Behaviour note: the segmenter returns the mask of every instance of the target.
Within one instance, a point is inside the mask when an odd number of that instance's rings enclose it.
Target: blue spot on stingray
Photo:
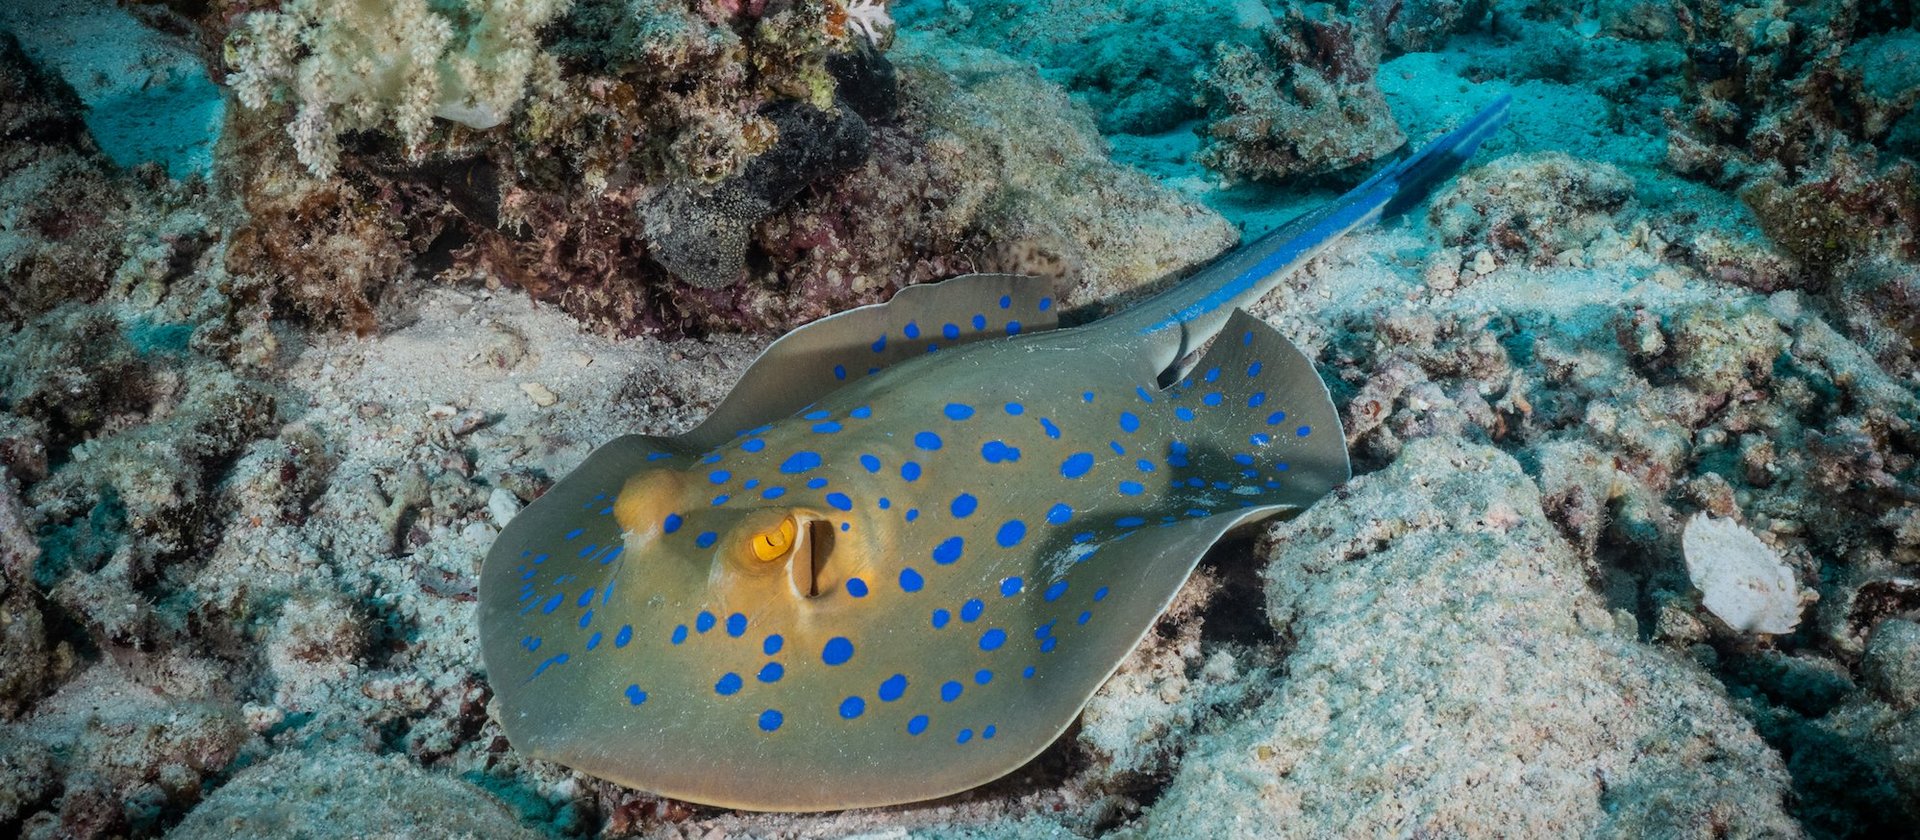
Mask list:
[[[971,406],[959,403],[948,403],[942,411],[950,420],[959,421],[971,418],[975,412]]]
[[[1010,308],[1011,304],[1011,296],[1003,295],[999,300],[999,308],[1004,309]]]
[[[921,734],[928,728],[929,722],[929,717],[923,714],[915,716],[909,720],[906,726],[906,731],[911,735],[917,735]]]
[[[1195,417],[1193,410],[1184,406],[1182,406],[1176,409],[1175,414],[1178,419],[1184,422],[1191,422]]]
[[[636,706],[646,702],[648,695],[635,684],[630,684],[624,691],[625,696],[630,704]]]
[[[874,353],[879,353],[884,351],[887,343],[887,336],[883,333],[876,341],[872,343],[871,348]]]
[[[849,696],[839,705],[839,715],[845,719],[854,719],[859,717],[865,712],[865,702],[860,696]]]
[[[1254,464],[1254,458],[1250,455],[1246,453],[1238,453],[1232,456],[1232,460],[1236,463],[1247,466]]]
[[[941,685],[940,690],[940,696],[943,702],[951,703],[958,699],[961,695],[964,689],[960,682],[949,680]]]
[[[1021,592],[1024,586],[1024,582],[1022,578],[1018,576],[1015,576],[1004,579],[1000,586],[1000,592],[1003,597],[1011,597]]]
[[[1256,360],[1250,363],[1246,370],[1246,376],[1251,377],[1255,377],[1259,375],[1262,369],[1262,363]]]
[[[1060,472],[1063,477],[1070,479],[1076,479],[1085,475],[1090,471],[1094,464],[1093,456],[1089,453],[1081,452],[1069,456],[1061,465]]]
[[[1140,483],[1131,481],[1122,481],[1119,485],[1119,492],[1124,495],[1141,495],[1144,491],[1144,487]]]
[[[1061,436],[1061,431],[1053,422],[1045,418],[1041,418],[1040,423],[1044,431],[1050,439],[1059,439]]]
[[[877,473],[880,469],[882,465],[879,458],[871,454],[863,454],[859,456],[859,461],[863,467],[870,473]]]
[[[914,442],[917,447],[929,451],[937,451],[942,447],[943,443],[939,435],[930,431],[922,431],[915,435]]]
[[[702,610],[696,618],[695,628],[698,632],[703,634],[709,631],[715,626],[717,619],[712,613]]]
[[[922,475],[922,468],[917,462],[907,461],[902,464],[900,471],[902,479],[908,482],[914,482]]]
[[[1035,675],[1036,669],[1032,666],[1026,666],[1022,671],[1023,678],[1030,679]]]
[[[950,506],[951,515],[955,518],[965,518],[974,513],[978,506],[978,500],[969,493],[962,493],[955,497]]]
[[[762,667],[756,676],[757,680],[763,683],[775,683],[784,677],[784,667],[778,662],[769,662]]]
[[[596,649],[602,638],[601,632],[594,632],[589,638],[585,645],[585,649],[590,651]]]
[[[1208,369],[1205,373],[1203,378],[1205,382],[1210,383],[1217,381],[1221,373],[1220,368],[1216,366]]]
[[[998,440],[992,440],[982,445],[981,453],[983,459],[989,463],[1016,462],[1020,459],[1020,450]]]
[[[585,607],[589,605],[595,592],[595,587],[588,587],[580,596],[576,601],[576,607]]]
[[[819,423],[811,427],[811,431],[817,434],[832,434],[840,431],[844,428],[840,423],[831,421]]]
[[[1204,405],[1211,407],[1216,407],[1222,404],[1223,400],[1223,395],[1218,392],[1211,392],[1202,397],[1202,401]]]
[[[762,498],[769,500],[776,499],[782,496],[787,492],[786,488],[779,486],[771,486],[762,492]]]
[[[959,536],[953,536],[941,542],[932,550],[931,557],[938,564],[947,565],[955,562],[961,558],[964,547],[964,539]]]
[[[956,324],[948,323],[942,326],[942,335],[948,340],[955,340],[960,336],[961,330]]]
[[[1131,412],[1122,412],[1119,418],[1119,427],[1125,432],[1130,434],[1138,431],[1141,425],[1139,417]]]
[[[1092,600],[1096,602],[1102,601],[1108,595],[1108,587],[1102,586],[1094,593]]]
[[[710,482],[717,485],[724,484],[731,480],[732,474],[727,470],[722,469],[713,471],[709,476]]]
[[[1112,451],[1117,455],[1123,455],[1126,453],[1126,449],[1117,441],[1110,441],[1109,445]]]
[[[1056,648],[1059,641],[1057,637],[1049,637],[1041,641],[1039,648],[1042,653],[1050,653]]]
[[[982,634],[978,643],[981,650],[986,651],[993,651],[1003,646],[1006,640],[1006,632],[999,628],[991,628]]]
[[[821,456],[817,453],[808,451],[801,451],[791,456],[780,465],[781,472],[788,474],[794,474],[806,472],[819,467],[822,462]]]
[[[1017,320],[1010,320],[1006,326],[1005,331],[1007,335],[1012,336],[1020,334],[1023,328],[1021,323]]]
[[[996,735],[996,727],[992,725],[987,725],[982,732],[982,738],[990,740]]]
[[[816,477],[808,481],[805,486],[810,489],[818,489],[824,487],[829,483],[827,478],[822,477]]]
[[[1025,408],[1021,403],[1015,402],[1010,402],[1005,404],[1004,409],[1007,414],[1011,416],[1018,416],[1024,413]]]
[[[766,444],[764,440],[759,438],[754,438],[744,441],[741,445],[742,450],[749,453],[756,453],[764,449]]]
[[[984,603],[978,599],[970,599],[963,604],[960,615],[963,621],[968,622],[972,622],[978,619],[982,614],[984,610]]]
[[[817,410],[803,414],[803,419],[812,420],[820,420],[825,419],[831,416],[831,412],[826,410]]]
[[[1053,306],[1053,299],[1050,297],[1042,297],[1038,303],[1037,307],[1039,311],[1048,311]]]
[[[748,623],[748,619],[744,614],[738,613],[734,613],[727,619],[726,628],[728,635],[735,638],[739,638],[745,633]]]
[[[577,538],[583,533],[584,529],[576,528],[567,533],[564,537],[565,540],[570,541]]]
[[[1136,466],[1139,471],[1146,473],[1154,472],[1156,468],[1154,464],[1150,461],[1145,459],[1137,460]]]
[[[904,336],[909,339],[915,339],[919,337],[921,331],[916,322],[909,321],[903,329]]]
[[[1256,433],[1249,436],[1249,444],[1255,446],[1263,446],[1267,444],[1271,441],[1271,437],[1264,433]]]
[[[722,494],[715,497],[710,504],[713,506],[723,506],[731,499],[730,495],[726,494]]]
[[[1082,611],[1076,619],[1076,624],[1084,625],[1090,620],[1091,616],[1090,611]]]
[[[1058,503],[1050,507],[1046,514],[1046,522],[1056,525],[1065,524],[1071,517],[1074,511],[1071,507],[1063,503]]]
[[[683,520],[679,514],[674,513],[666,516],[663,521],[663,533],[667,534],[671,534],[675,532],[681,527]]]
[[[538,637],[528,636],[523,638],[522,643],[523,647],[530,652],[537,651],[543,640]]]
[[[1299,437],[1307,437],[1310,433],[1310,427],[1303,425],[1297,429],[1296,434]]]
[[[715,532],[708,531],[698,535],[695,542],[698,547],[703,548],[711,547],[717,540],[718,536]]]
[[[908,683],[906,677],[901,674],[896,674],[881,682],[878,688],[876,697],[883,702],[892,702],[900,699],[903,695]]]
[[[542,614],[550,614],[556,610],[562,603],[565,597],[564,593],[554,593],[541,607]]]
[[[873,411],[870,406],[863,406],[852,409],[849,413],[849,416],[854,419],[866,419],[872,416]]]
[[[833,374],[837,380],[845,380],[847,376],[847,372],[844,365],[836,364],[833,368]]]
[[[623,625],[617,632],[614,641],[615,648],[623,648],[630,643],[633,633],[631,625]]]
[[[780,634],[771,634],[764,639],[763,644],[763,651],[766,655],[771,656],[776,654],[783,648],[784,640]]]
[[[931,617],[931,624],[934,629],[942,629],[951,621],[951,613],[943,608],[933,610]]]
[[[843,511],[850,511],[852,506],[852,502],[846,494],[838,492],[834,492],[826,495],[825,500],[831,507]]]
[[[891,508],[891,500],[887,497],[879,497],[877,500],[877,505],[880,509],[885,510]]]
[[[987,325],[987,320],[983,314],[975,314],[970,321],[974,330],[983,330]]]
[[[742,679],[737,673],[727,672],[716,683],[714,689],[718,694],[725,696],[734,694],[741,690],[743,683]]]
[[[778,730],[783,722],[783,715],[776,709],[767,709],[761,713],[758,719],[758,725],[761,730],[771,732]]]
[[[974,678],[976,684],[984,686],[990,683],[994,676],[992,671],[988,669],[981,669],[975,673]]]
[[[848,580],[846,586],[849,595],[856,598],[864,598],[869,592],[869,588],[866,582],[862,579],[858,577],[853,577]]]
[[[899,574],[899,584],[903,591],[910,593],[920,591],[925,585],[924,577],[913,568],[907,566]]]
[[[1020,543],[1024,538],[1027,530],[1025,523],[1019,520],[1009,520],[1001,525],[996,535],[996,541],[1003,547],[1012,547]]]
[[[956,737],[956,744],[964,744],[970,741],[973,736],[973,730],[970,728],[962,728]]]
[[[843,664],[850,660],[854,653],[854,646],[851,641],[843,637],[834,637],[826,642],[822,651],[822,661],[829,666],[835,666]]]
[[[1154,397],[1143,387],[1136,387],[1136,393],[1142,401],[1150,404],[1154,402]]]
[[[1043,593],[1043,599],[1047,602],[1052,602],[1057,600],[1062,597],[1069,587],[1067,580],[1060,580],[1051,584]]]
[[[677,625],[671,636],[671,644],[678,645],[684,643],[688,635],[688,629],[686,625]]]
[[[913,522],[918,518],[920,513],[916,507],[911,509],[907,510],[904,516],[904,520],[908,522]]]
[[[1115,522],[1115,526],[1123,528],[1136,528],[1144,525],[1146,520],[1142,517],[1136,516],[1127,516],[1119,518]]]
[[[578,622],[578,627],[583,629],[589,626],[593,617],[593,612],[590,608],[581,616]]]
[[[1287,416],[1285,411],[1276,411],[1268,416],[1266,420],[1266,425],[1276,425],[1284,421]]]
[[[1082,394],[1083,403],[1091,403],[1094,401],[1095,395],[1093,391],[1087,391]]]

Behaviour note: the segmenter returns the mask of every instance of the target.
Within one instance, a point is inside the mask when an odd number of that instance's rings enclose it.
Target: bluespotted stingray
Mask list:
[[[1351,475],[1337,413],[1312,363],[1275,330],[1241,310],[1342,234],[1416,202],[1460,166],[1504,119],[1506,99],[1349,192],[1129,309],[1083,326],[1059,328],[1048,282],[1018,275],[971,275],[902,290],[889,303],[847,311],[800,328],[773,343],[703,424],[674,438],[628,435],[606,444],[504,528],[483,565],[479,615],[483,653],[508,738],[516,748],[619,783],[694,802],[745,809],[805,811],[903,803],[956,793],[1011,772],[1051,744],[1155,622],[1208,548],[1237,524],[1302,510]]]

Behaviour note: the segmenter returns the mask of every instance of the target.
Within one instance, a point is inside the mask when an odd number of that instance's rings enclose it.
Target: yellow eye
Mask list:
[[[792,517],[787,517],[775,528],[756,534],[751,540],[751,547],[755,556],[762,561],[774,561],[784,556],[793,545],[796,532],[796,527]]]

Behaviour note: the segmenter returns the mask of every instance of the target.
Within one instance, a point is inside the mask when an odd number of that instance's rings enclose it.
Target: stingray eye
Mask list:
[[[770,562],[780,559],[793,547],[796,534],[796,527],[794,519],[790,516],[783,519],[778,526],[756,534],[750,539],[750,547],[755,557],[762,561]]]

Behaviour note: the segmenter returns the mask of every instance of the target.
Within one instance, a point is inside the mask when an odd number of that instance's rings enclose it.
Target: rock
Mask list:
[[[1540,494],[1513,459],[1489,447],[1431,438],[1410,442],[1398,463],[1353,481],[1344,497],[1327,498],[1278,531],[1283,543],[1266,571],[1269,616],[1284,637],[1298,640],[1282,668],[1286,681],[1271,699],[1196,742],[1139,829],[1146,837],[1241,836],[1693,836],[1709,830],[1731,836],[1798,836],[1798,827],[1783,809],[1789,781],[1782,764],[1705,673],[1618,633],[1577,559],[1542,512]]]
[[[336,747],[314,754],[291,750],[240,773],[190,813],[168,836],[185,840],[227,840],[234,837],[298,836],[317,840],[382,836],[397,837],[419,834],[444,837],[537,838],[539,834],[519,824],[506,807],[483,790],[466,782],[425,771],[398,756],[379,757]]]
[[[1861,666],[1863,680],[1867,686],[1887,702],[1901,708],[1910,709],[1920,705],[1920,624],[1908,620],[1887,619],[1874,630]]]
[[[1803,597],[1792,572],[1778,553],[1738,523],[1700,513],[1688,521],[1683,537],[1683,548],[1689,577],[1702,594],[1702,604],[1735,631],[1774,634],[1791,633],[1798,624]]]

